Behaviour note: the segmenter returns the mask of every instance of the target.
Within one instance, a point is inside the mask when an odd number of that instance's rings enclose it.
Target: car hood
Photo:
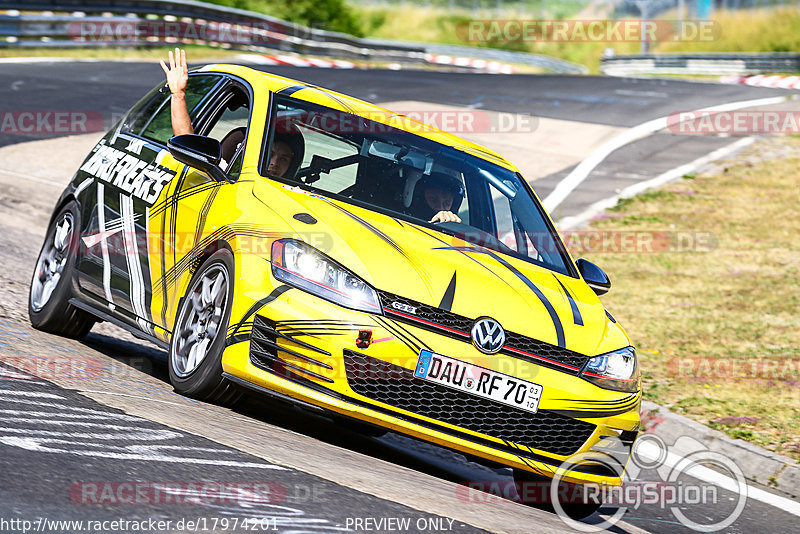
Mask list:
[[[598,298],[582,279],[562,275],[508,255],[473,246],[461,239],[412,223],[285,185],[263,182],[254,186],[254,194],[286,221],[300,239],[320,250],[379,290],[401,296],[431,306],[449,308],[451,312],[470,318],[487,316],[496,320],[507,330],[588,355],[598,354],[628,344],[627,335],[610,320]],[[308,225],[308,217],[298,214],[310,214],[317,221]]]

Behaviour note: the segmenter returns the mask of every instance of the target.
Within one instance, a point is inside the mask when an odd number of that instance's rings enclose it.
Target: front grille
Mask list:
[[[576,452],[594,432],[595,425],[543,410],[535,414],[415,378],[411,370],[356,352],[345,350],[344,357],[348,383],[353,391],[370,399],[423,416],[506,441],[555,454],[567,456]]]
[[[459,339],[469,341],[471,331],[474,320],[442,309],[383,291],[379,291],[380,300],[386,315],[397,320]],[[503,354],[575,374],[580,370],[589,357],[560,346],[554,345],[506,330],[506,345],[502,350]],[[405,312],[410,308],[414,309],[414,314]],[[521,354],[517,351],[522,351],[527,354]]]

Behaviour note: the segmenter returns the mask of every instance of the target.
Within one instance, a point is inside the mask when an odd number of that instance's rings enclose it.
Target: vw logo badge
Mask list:
[[[487,354],[494,354],[501,350],[505,343],[506,338],[504,329],[498,322],[490,318],[479,318],[474,324],[471,331],[471,336],[473,344],[481,351]]]

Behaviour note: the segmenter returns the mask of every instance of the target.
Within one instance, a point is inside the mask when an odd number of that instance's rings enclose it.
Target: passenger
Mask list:
[[[428,176],[424,176],[416,183],[412,201],[408,211],[410,215],[431,222],[462,222],[460,217],[454,213],[459,207],[463,199],[464,191],[460,181],[456,178],[441,172],[433,172]]]
[[[159,61],[166,76],[169,89],[171,93],[170,110],[173,135],[182,135],[194,133],[187,107],[185,93],[188,77],[188,69],[185,51],[176,47],[174,51],[169,51],[169,67],[163,60]],[[292,134],[276,134],[268,166],[267,172],[275,176],[289,178],[294,177],[303,155],[304,143],[300,133]],[[222,155],[221,167],[227,167],[227,160],[232,158],[239,146],[245,139],[246,128],[239,127],[226,134],[221,143]]]

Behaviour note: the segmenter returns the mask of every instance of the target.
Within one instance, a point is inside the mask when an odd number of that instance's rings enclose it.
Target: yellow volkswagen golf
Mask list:
[[[28,308],[34,327],[74,338],[85,334],[96,320],[110,321],[169,350],[169,375],[177,393],[222,404],[236,401],[244,387],[310,409],[352,419],[460,451],[473,458],[513,468],[518,479],[559,478],[565,484],[618,484],[639,427],[640,377],[632,342],[597,298],[611,286],[604,272],[586,260],[573,261],[531,188],[513,165],[492,151],[381,108],[321,88],[239,66],[213,65],[191,72],[185,96],[196,134],[172,137],[169,90],[159,86],[148,94],[94,147],[57,203],[33,277]]]

